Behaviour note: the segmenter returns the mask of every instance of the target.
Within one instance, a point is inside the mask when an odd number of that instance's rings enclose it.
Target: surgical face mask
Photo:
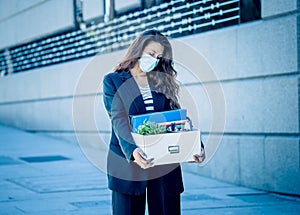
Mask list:
[[[144,54],[139,60],[139,64],[140,68],[143,72],[149,72],[153,71],[154,68],[158,65],[159,61],[159,59],[153,57],[148,54]]]

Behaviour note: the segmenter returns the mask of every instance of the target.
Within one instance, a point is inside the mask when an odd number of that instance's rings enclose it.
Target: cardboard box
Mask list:
[[[144,122],[144,120],[153,122],[158,123],[168,122],[173,121],[184,120],[186,119],[187,111],[186,109],[175,109],[177,110],[164,111],[160,112],[156,112],[138,115],[131,116],[131,121],[132,129],[135,133],[139,125],[142,125]]]
[[[135,133],[131,133],[137,145],[147,154],[148,158],[154,158],[154,165],[158,165],[174,163],[180,163],[184,162],[193,161],[193,154],[200,154],[200,131],[196,130],[189,131],[174,133],[169,133],[153,135],[142,135]]]

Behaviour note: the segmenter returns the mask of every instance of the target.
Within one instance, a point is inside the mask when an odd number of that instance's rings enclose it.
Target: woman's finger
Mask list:
[[[200,155],[197,154],[192,157],[194,157],[194,161],[198,163],[200,163],[204,161],[205,157],[205,153],[203,152],[201,152]]]
[[[144,169],[148,168],[153,166],[153,158],[151,159],[147,159],[147,155],[139,148],[138,148],[133,152],[135,153],[133,153],[135,160],[140,167]]]
[[[197,154],[193,156],[195,162],[199,163],[200,161],[200,156]]]

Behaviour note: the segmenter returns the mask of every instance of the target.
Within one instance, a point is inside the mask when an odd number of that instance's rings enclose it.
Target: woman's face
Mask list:
[[[143,52],[143,54],[148,54],[153,57],[156,58],[161,58],[163,55],[164,48],[160,43],[156,42],[153,42],[153,41],[149,43],[145,48]]]

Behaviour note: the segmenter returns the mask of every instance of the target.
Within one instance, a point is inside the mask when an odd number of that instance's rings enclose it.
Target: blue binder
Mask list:
[[[138,127],[143,124],[145,120],[148,121],[158,123],[169,122],[173,121],[184,120],[186,119],[187,111],[186,109],[175,109],[177,110],[173,110],[167,111],[157,112],[145,114],[131,116],[131,121],[132,129],[135,133],[136,132]]]

